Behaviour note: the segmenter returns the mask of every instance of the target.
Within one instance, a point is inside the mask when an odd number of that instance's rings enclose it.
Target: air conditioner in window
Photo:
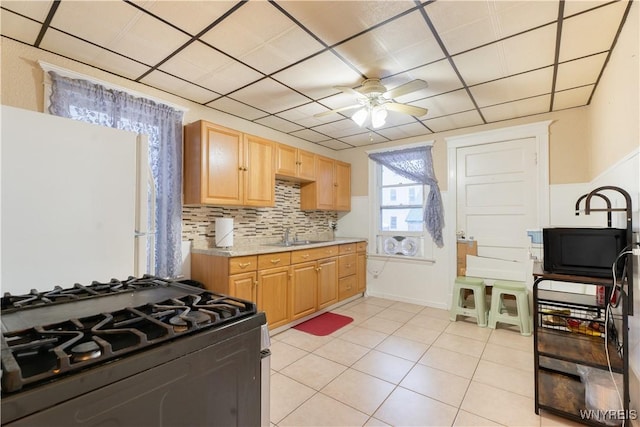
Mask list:
[[[383,255],[415,257],[424,257],[424,239],[420,236],[406,236],[398,235],[394,236],[384,235],[378,235],[377,253]]]

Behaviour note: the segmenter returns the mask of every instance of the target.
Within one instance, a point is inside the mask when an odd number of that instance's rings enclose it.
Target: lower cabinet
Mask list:
[[[277,328],[331,306],[345,299],[364,292],[366,288],[366,242],[328,246],[284,252],[236,257],[227,257],[192,253],[191,277],[203,283],[206,288],[212,291],[255,302],[258,309],[265,312],[270,330]]]
[[[290,294],[291,320],[295,320],[306,316],[315,312],[317,303],[317,291],[318,275],[316,262],[305,262],[307,263],[296,264],[291,267],[291,283]]]
[[[269,326],[271,329],[282,326],[289,322],[289,308],[287,302],[289,284],[290,266],[285,266],[258,271],[257,300],[258,308],[266,313]]]
[[[333,258],[323,259],[318,261],[318,280],[317,295],[318,293],[317,309],[322,309],[338,302],[338,259],[334,257]]]

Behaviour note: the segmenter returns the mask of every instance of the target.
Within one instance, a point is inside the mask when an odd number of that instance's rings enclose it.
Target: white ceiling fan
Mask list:
[[[384,125],[387,115],[387,109],[416,117],[424,116],[428,110],[424,108],[409,105],[395,102],[393,99],[400,96],[426,88],[429,85],[424,80],[417,79],[389,90],[381,83],[380,79],[366,79],[362,84],[358,90],[348,87],[334,87],[345,93],[355,95],[358,103],[351,105],[316,114],[313,116],[318,117],[349,110],[358,109],[351,117],[361,128],[370,117],[373,129]]]

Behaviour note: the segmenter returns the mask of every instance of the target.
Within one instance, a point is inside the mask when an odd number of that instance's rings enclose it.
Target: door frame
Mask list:
[[[457,213],[457,149],[460,148],[527,138],[535,138],[537,154],[537,175],[538,191],[537,198],[539,226],[541,228],[548,225],[550,216],[549,201],[549,128],[553,120],[548,120],[534,123],[509,127],[450,137],[446,137],[448,165],[448,211],[452,213],[449,216],[453,222],[452,226],[445,228],[445,237],[454,249],[449,259],[448,273],[449,293],[451,293],[457,270],[455,250],[456,246]]]

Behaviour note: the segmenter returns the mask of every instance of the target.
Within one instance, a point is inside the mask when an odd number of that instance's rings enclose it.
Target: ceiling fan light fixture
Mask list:
[[[384,126],[387,115],[387,109],[381,106],[379,107],[375,107],[372,112],[372,125],[374,128],[378,128]]]
[[[352,115],[352,119],[358,126],[362,127],[364,124],[366,120],[368,115],[368,111],[366,107],[363,107],[357,111]]]

